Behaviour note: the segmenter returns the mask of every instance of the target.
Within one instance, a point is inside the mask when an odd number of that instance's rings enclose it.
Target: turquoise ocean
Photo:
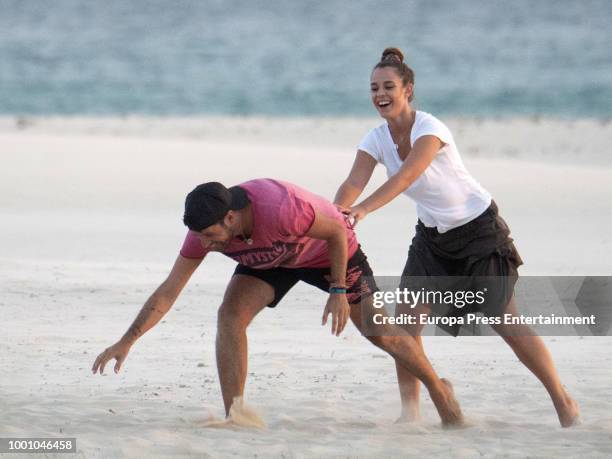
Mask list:
[[[123,116],[133,114],[149,116],[252,115],[281,116],[376,116],[369,102],[369,74],[385,46],[399,46],[416,73],[416,101],[419,108],[439,114],[455,116],[495,117],[533,115],[609,119],[612,115],[612,0],[467,0],[455,1],[429,0],[376,1],[364,0],[264,0],[178,0],[170,1],[0,0],[0,115]]]

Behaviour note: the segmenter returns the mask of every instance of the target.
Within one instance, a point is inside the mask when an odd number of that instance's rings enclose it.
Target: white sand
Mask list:
[[[612,453],[612,413],[608,413],[612,368],[609,337],[546,337],[565,384],[582,406],[583,425],[561,430],[546,392],[497,337],[461,338],[425,337],[425,346],[438,373],[451,379],[472,427],[458,431],[442,431],[431,401],[423,397],[423,421],[414,425],[392,425],[399,411],[393,361],[362,338],[351,325],[340,339],[318,325],[326,294],[298,285],[275,311],[263,311],[250,328],[250,364],[245,399],[264,419],[267,430],[206,428],[202,424],[223,416],[215,364],[214,345],[216,311],[234,263],[217,254],[206,259],[165,321],[136,343],[121,373],[93,377],[89,371],[96,355],[122,335],[148,295],[164,279],[186,232],[181,222],[183,197],[195,184],[215,179],[230,185],[249,178],[267,176],[294,181],[330,198],[347,172],[360,136],[379,120],[248,120],[244,119],[160,120],[29,120],[16,130],[14,119],[0,119],[0,402],[0,436],[76,436],[81,457],[161,456],[238,457],[380,457],[414,456],[491,457],[609,457]],[[450,120],[468,168],[494,196],[525,260],[521,274],[612,275],[612,161],[609,154],[611,123],[538,120],[484,121]],[[402,197],[358,226],[358,236],[377,274],[400,274],[416,220],[413,203]],[[379,170],[373,182],[380,185],[385,175]]]

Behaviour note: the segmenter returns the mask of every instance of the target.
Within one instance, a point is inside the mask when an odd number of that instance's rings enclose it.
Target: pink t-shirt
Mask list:
[[[251,236],[252,241],[251,245],[237,238],[233,239],[223,253],[243,265],[259,269],[268,269],[277,267],[294,268],[322,268],[331,266],[326,241],[312,238],[305,235],[313,224],[315,216],[315,211],[342,222],[345,227],[348,241],[348,254],[349,258],[356,252],[358,245],[354,232],[341,214],[332,203],[325,199],[293,184],[271,179],[256,179],[238,185],[246,190],[253,212],[253,230]],[[187,258],[203,258],[209,252],[202,246],[197,234],[189,230],[179,254]]]

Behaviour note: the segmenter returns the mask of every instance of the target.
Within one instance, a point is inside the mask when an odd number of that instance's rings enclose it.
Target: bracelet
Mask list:
[[[347,288],[345,287],[339,287],[333,286],[329,288],[329,293],[332,294],[346,294],[347,290]]]

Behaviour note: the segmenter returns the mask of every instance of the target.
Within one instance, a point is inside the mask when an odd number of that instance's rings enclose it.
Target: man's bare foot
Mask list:
[[[565,403],[561,406],[556,406],[558,416],[561,426],[565,428],[570,427],[576,425],[580,423],[579,416],[580,412],[578,403],[568,395]]]
[[[430,391],[430,395],[437,409],[442,421],[443,426],[448,427],[458,427],[462,425],[464,421],[462,412],[459,404],[455,397],[452,384],[447,379],[441,378],[440,392]]]

